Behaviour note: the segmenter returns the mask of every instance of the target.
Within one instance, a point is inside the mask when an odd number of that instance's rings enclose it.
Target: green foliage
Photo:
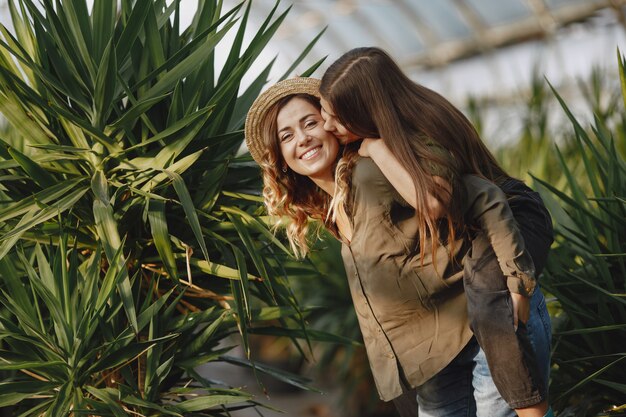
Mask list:
[[[173,289],[161,295],[159,278],[155,277],[144,291],[132,291],[131,303],[137,307],[137,325],[142,337],[137,338],[122,309],[121,295],[115,289],[124,276],[124,260],[120,249],[114,255],[115,263],[108,268],[100,245],[84,254],[63,234],[58,245],[41,246],[37,244],[27,252],[21,248],[0,260],[0,271],[5,286],[0,296],[0,333],[3,347],[0,351],[0,370],[17,372],[0,385],[0,406],[19,404],[13,411],[14,415],[55,416],[68,415],[70,409],[77,415],[108,415],[125,416],[131,411],[147,415],[165,415],[182,416],[194,411],[217,409],[212,415],[219,415],[220,405],[237,404],[251,406],[250,396],[236,389],[216,388],[208,381],[194,377],[193,368],[199,364],[219,360],[231,348],[219,346],[220,342],[234,327],[233,311],[212,308],[181,317],[175,309],[182,307],[181,296],[175,297]],[[131,286],[141,286],[137,273],[131,280]],[[179,382],[184,376],[190,382],[183,387]]]
[[[281,265],[291,256],[287,248],[268,231],[260,199],[253,194],[261,187],[257,168],[248,156],[240,156],[243,120],[252,100],[260,93],[271,67],[255,68],[254,63],[290,10],[278,13],[278,1],[257,30],[248,37],[249,2],[222,11],[222,0],[199,0],[195,17],[187,29],[180,26],[180,0],[96,1],[90,11],[85,0],[15,0],[8,3],[15,31],[0,27],[0,110],[12,130],[0,139],[0,249],[3,329],[0,338],[7,377],[0,406],[28,403],[28,414],[66,415],[70,408],[81,414],[125,415],[122,407],[149,415],[161,415],[172,402],[180,402],[171,410],[187,415],[248,398],[242,393],[221,389],[193,372],[195,366],[216,359],[215,345],[227,334],[238,331],[247,355],[250,327],[276,329],[293,339],[314,337],[303,331],[303,315],[285,278],[292,272]],[[224,66],[217,68],[216,49],[232,33]],[[199,389],[187,403],[180,401],[192,386]],[[302,379],[284,375],[284,379],[303,387]],[[242,79],[251,74],[253,81],[242,89]],[[267,325],[267,308],[272,309],[272,326]],[[15,305],[14,293],[29,306]],[[47,332],[54,334],[53,340],[45,341]]]
[[[580,174],[575,174],[570,167],[570,162],[557,147],[556,152],[567,188],[563,190],[548,181],[537,179],[544,189],[542,194],[554,218],[557,241],[545,270],[544,287],[558,299],[558,311],[554,321],[555,327],[553,359],[554,363],[551,389],[555,408],[562,411],[561,415],[587,416],[617,406],[617,412],[623,412],[626,407],[626,375],[623,371],[626,357],[626,266],[624,259],[626,255],[626,156],[624,152],[624,135],[626,128],[623,109],[614,104],[609,111],[600,111],[595,106],[595,124],[588,130],[584,129],[555,90],[554,92],[573,126],[575,137],[574,148],[579,162],[584,168]],[[624,58],[618,54],[621,79],[625,79]],[[626,100],[626,84],[622,83],[622,95]]]

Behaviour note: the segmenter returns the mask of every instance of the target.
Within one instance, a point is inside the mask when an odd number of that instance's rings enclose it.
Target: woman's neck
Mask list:
[[[335,188],[335,182],[333,177],[332,176],[330,177],[317,177],[319,178],[310,177],[313,182],[324,191],[333,197]]]

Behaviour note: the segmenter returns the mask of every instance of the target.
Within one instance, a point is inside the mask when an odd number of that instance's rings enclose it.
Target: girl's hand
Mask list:
[[[376,146],[378,146],[381,144],[385,144],[378,138],[364,138],[362,141],[358,152],[360,156],[365,157],[371,157],[371,155]]]
[[[514,323],[514,327],[517,331],[519,321],[525,323],[528,321],[530,313],[530,299],[520,294],[515,293],[511,293],[513,311]]]

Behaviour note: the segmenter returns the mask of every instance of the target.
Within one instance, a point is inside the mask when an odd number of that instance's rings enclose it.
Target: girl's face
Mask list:
[[[339,144],[336,137],[324,129],[324,122],[318,109],[311,103],[301,98],[296,97],[289,101],[277,114],[277,136],[283,158],[289,167],[295,172],[313,179],[332,180],[334,172],[334,166],[339,149]]]
[[[322,97],[320,101],[322,107],[321,110],[321,114],[324,120],[324,129],[334,134],[342,145],[345,145],[354,141],[362,139],[348,130],[339,120],[335,114],[333,109],[329,102]]]

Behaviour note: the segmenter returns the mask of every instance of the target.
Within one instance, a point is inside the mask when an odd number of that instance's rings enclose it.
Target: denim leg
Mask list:
[[[476,413],[476,406],[473,394],[472,377],[472,372],[474,365],[474,360],[479,350],[477,342],[473,338],[451,363],[427,382],[416,388],[419,410],[418,417],[474,417]]]
[[[516,413],[501,396],[494,382],[489,369],[485,353],[482,348],[478,352],[475,358],[475,366],[473,372],[473,384],[476,407],[476,417],[515,417]]]
[[[547,389],[549,380],[551,360],[550,362],[551,352],[551,337],[552,331],[550,318],[543,293],[537,288],[531,299],[530,311],[531,311],[530,317],[526,325],[529,341],[536,355],[537,367],[542,384],[544,388],[542,394],[544,398],[547,398]]]

